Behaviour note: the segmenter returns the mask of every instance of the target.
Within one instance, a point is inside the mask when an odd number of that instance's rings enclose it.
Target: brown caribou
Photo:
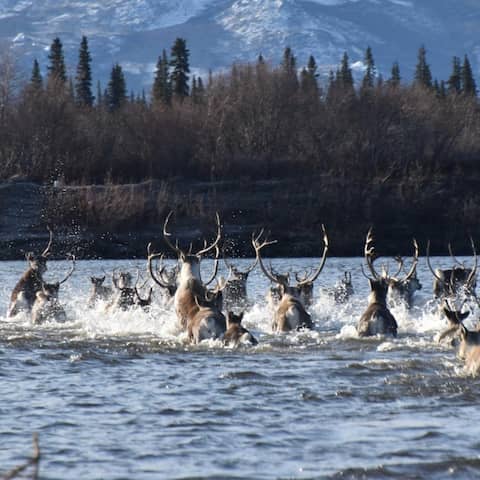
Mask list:
[[[243,317],[243,312],[238,315],[231,311],[229,311],[227,315],[227,329],[224,335],[224,342],[226,346],[236,347],[242,344],[258,345],[257,339],[245,328],[241,324]]]
[[[20,312],[30,312],[36,300],[36,293],[42,290],[43,275],[47,270],[47,260],[50,253],[53,237],[53,231],[47,226],[49,233],[49,240],[47,246],[38,257],[32,252],[26,253],[26,259],[29,263],[29,267],[22,276],[13,289],[9,306],[7,313],[7,317],[11,317],[16,315]]]
[[[59,301],[59,287],[71,277],[75,269],[75,256],[71,256],[72,265],[69,271],[63,279],[63,280],[52,283],[46,283],[42,281],[41,290],[36,292],[36,298],[31,310],[32,318],[32,322],[35,324],[40,324],[46,321],[55,321],[61,323],[65,322],[67,318],[64,308]]]
[[[448,246],[449,252],[454,262],[454,266],[449,269],[433,269],[430,259],[430,242],[427,243],[427,249],[426,254],[427,264],[434,278],[433,288],[434,296],[438,298],[455,297],[460,294],[475,298],[475,294],[477,270],[478,263],[475,245],[472,236],[470,240],[474,258],[474,264],[472,268],[467,268],[455,258],[450,243]]]
[[[261,270],[269,280],[278,285],[280,294],[280,299],[278,304],[275,309],[272,327],[273,331],[280,332],[285,332],[305,328],[309,329],[313,328],[313,323],[311,317],[306,310],[302,297],[302,289],[304,285],[311,282],[313,278],[317,278],[325,265],[328,248],[328,238],[324,227],[322,224],[324,249],[317,269],[311,277],[307,278],[293,286],[289,285],[284,276],[276,275],[264,265],[260,252],[266,246],[276,243],[276,241],[263,240],[260,244],[260,240],[263,235],[263,229],[258,236],[252,235],[252,242]]]
[[[168,224],[173,212],[172,210],[167,216],[164,223],[163,232],[164,239],[166,243],[177,255],[179,267],[179,272],[177,278],[177,287],[174,297],[174,304],[180,328],[183,330],[187,330],[189,323],[196,315],[199,308],[198,303],[206,300],[208,295],[207,286],[215,279],[218,269],[218,260],[220,251],[218,246],[221,239],[221,228],[220,219],[218,213],[216,215],[216,222],[217,230],[215,239],[209,246],[205,240],[203,248],[192,254],[192,245],[188,251],[182,250],[178,245],[171,242],[169,237],[172,235],[167,231]],[[204,283],[201,277],[200,264],[203,256],[211,251],[215,251],[215,255],[213,272],[209,279]],[[151,262],[162,254],[153,253],[150,246],[148,252],[149,271],[152,276],[153,270]],[[158,283],[158,276],[154,275],[152,278]]]
[[[374,262],[377,257],[373,243],[373,237],[372,228],[367,233],[364,251],[365,262],[372,276],[368,277],[365,273],[362,266],[362,272],[369,282],[371,291],[368,298],[369,303],[366,310],[362,315],[357,326],[358,335],[362,337],[383,334],[397,336],[398,325],[394,317],[387,306],[387,296],[389,284],[393,278],[388,276],[388,272],[385,268],[380,276],[374,267]],[[413,242],[415,253],[413,263],[410,270],[402,281],[408,280],[414,274],[418,258],[418,244],[414,238]]]

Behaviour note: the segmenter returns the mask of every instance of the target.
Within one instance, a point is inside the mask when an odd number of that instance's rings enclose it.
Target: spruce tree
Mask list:
[[[152,89],[152,99],[154,103],[161,103],[168,106],[171,102],[172,94],[172,89],[170,80],[169,75],[169,63],[165,49],[164,51],[163,49],[162,56],[158,58],[155,75],[155,77]]]
[[[462,89],[462,74],[460,60],[458,57],[454,56],[452,62],[452,72],[447,82],[448,87],[447,89],[449,94],[459,94]]]
[[[345,90],[351,90],[353,93],[354,82],[353,78],[352,71],[349,64],[349,58],[347,52],[345,52],[342,59],[339,71],[337,73],[336,82],[338,86]]]
[[[87,37],[83,36],[81,41],[79,53],[79,59],[77,67],[75,82],[75,87],[76,101],[78,105],[89,107],[93,105],[94,99],[92,92],[92,83],[91,66],[90,66],[92,59],[89,50]]]
[[[97,93],[96,98],[97,104],[96,102],[97,107],[102,107],[103,105],[104,99],[101,84],[100,80],[98,80],[97,83]]]
[[[121,66],[117,63],[112,68],[110,79],[107,90],[107,104],[110,111],[114,111],[119,109],[120,107],[124,105],[127,99],[127,91],[125,79]]]
[[[30,84],[34,90],[41,90],[43,86],[43,79],[41,74],[39,65],[37,59],[34,59],[32,70],[31,78],[30,80]]]
[[[371,89],[374,87],[376,74],[376,69],[371,48],[369,46],[366,51],[364,60],[366,68],[364,76],[362,82],[362,87],[361,85],[362,90]]]
[[[49,81],[53,81],[58,82],[65,84],[67,80],[66,72],[66,68],[64,59],[63,46],[61,42],[60,38],[56,37],[53,41],[50,48],[50,52],[48,56],[50,63],[48,67],[48,75]]]
[[[465,55],[463,64],[461,70],[461,76],[462,88],[465,95],[470,96],[476,96],[477,92],[476,85],[473,75],[472,69],[467,55]]]
[[[173,95],[181,100],[189,95],[189,89],[188,82],[189,78],[188,73],[190,72],[189,65],[189,51],[186,46],[186,41],[182,38],[177,38],[173,46],[172,45],[170,66],[172,67],[172,71],[170,75],[170,83],[171,81]]]
[[[400,68],[398,62],[394,62],[392,66],[391,73],[391,75],[387,82],[389,86],[395,88],[399,86],[401,81]]]
[[[298,88],[299,84],[298,85],[297,69],[296,65],[297,65],[296,57],[294,55],[290,47],[286,47],[284,50],[283,56],[281,64],[281,70],[283,74],[283,78],[285,79],[285,85],[287,89],[286,94],[289,95],[295,92]]]
[[[430,68],[426,60],[426,48],[422,45],[418,52],[418,61],[416,67],[414,78],[416,84],[420,86],[428,89],[432,88],[432,76]]]
[[[318,95],[319,91],[317,79],[319,75],[318,75],[316,62],[314,56],[310,55],[307,65],[307,67],[302,69],[301,76],[301,90],[306,93],[309,93],[313,95]]]

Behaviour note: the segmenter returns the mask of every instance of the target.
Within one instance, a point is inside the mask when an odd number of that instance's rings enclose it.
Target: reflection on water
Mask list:
[[[452,346],[436,342],[437,333],[446,326],[431,298],[431,276],[421,259],[417,272],[423,285],[412,311],[398,305],[392,310],[400,326],[398,339],[359,339],[354,328],[366,301],[368,285],[360,270],[360,259],[330,259],[316,284],[315,303],[311,310],[316,326],[315,331],[271,334],[271,313],[263,296],[269,284],[257,269],[250,275],[248,289],[254,305],[245,314],[244,323],[260,340],[258,347],[233,350],[213,341],[192,347],[178,331],[172,308],[161,303],[158,294],[152,311],[106,312],[101,304],[94,311],[85,308],[90,284],[88,277],[120,266],[135,272],[135,267],[146,268],[143,261],[78,262],[77,270],[60,295],[70,318],[66,324],[31,325],[29,318],[0,319],[0,473],[19,463],[31,452],[31,431],[39,431],[42,450],[41,478],[450,478],[475,478],[480,470],[477,436],[479,381],[466,376]],[[11,289],[25,266],[23,262],[2,262],[0,306],[5,313]],[[347,270],[352,272],[355,295],[347,305],[336,306],[327,291]],[[274,260],[275,269],[302,269],[316,262],[308,259]],[[50,262],[47,278],[58,278],[69,268],[66,262]],[[449,259],[435,259],[436,266],[449,265]],[[479,315],[474,310],[468,320],[473,323]],[[206,277],[211,265],[205,261]]]

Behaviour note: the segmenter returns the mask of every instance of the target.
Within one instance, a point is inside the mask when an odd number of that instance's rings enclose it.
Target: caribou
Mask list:
[[[36,292],[36,298],[31,310],[32,318],[32,323],[36,324],[40,324],[46,321],[55,321],[59,323],[65,322],[67,318],[64,308],[59,301],[59,292],[60,286],[70,278],[75,269],[75,256],[71,256],[72,265],[69,271],[63,279],[63,280],[52,283],[46,283],[42,281],[41,290]]]
[[[474,258],[474,264],[472,268],[467,268],[455,258],[450,243],[448,246],[449,252],[455,265],[450,269],[433,269],[430,259],[430,242],[427,243],[427,247],[426,256],[427,264],[434,278],[433,291],[435,298],[440,298],[455,297],[460,294],[470,297],[476,297],[475,293],[477,269],[478,263],[475,245],[472,236],[470,240]]]
[[[223,304],[223,297],[222,288],[219,284],[213,292],[206,291],[204,298],[195,297],[195,305],[190,312],[187,330],[188,337],[191,343],[197,344],[204,340],[214,339],[218,339],[222,337],[226,330],[226,319],[222,312]]]
[[[30,313],[33,306],[36,300],[36,293],[42,290],[43,279],[43,275],[47,270],[47,260],[50,253],[53,237],[53,231],[48,227],[49,234],[49,240],[47,246],[38,257],[32,252],[26,253],[26,260],[28,261],[29,267],[22,276],[13,289],[9,306],[7,313],[7,317],[11,317],[16,315],[21,312],[25,312]]]
[[[417,276],[416,269],[418,262],[419,249],[416,240],[413,240],[414,246],[414,256],[412,262],[412,267],[409,273],[405,272],[405,267],[403,258],[400,256],[395,257],[395,259],[400,266],[394,276],[388,277],[388,290],[387,297],[392,304],[404,303],[410,309],[413,305],[414,295],[416,291],[421,289],[422,286]],[[399,278],[399,276],[402,272],[406,275],[402,278]]]
[[[340,281],[336,284],[331,292],[336,304],[343,304],[347,302],[350,297],[354,294],[354,291],[352,283],[351,274],[350,272],[344,272],[344,277],[340,279]]]
[[[243,312],[238,315],[231,311],[227,312],[227,329],[224,335],[224,342],[226,346],[237,347],[243,344],[257,345],[258,343],[257,339],[245,328],[241,324],[242,319],[244,314]]]
[[[392,277],[388,277],[388,271],[384,268],[381,275],[374,269],[374,262],[377,257],[373,243],[373,234],[371,228],[367,233],[364,251],[364,256],[366,264],[372,276],[368,277],[365,273],[362,266],[362,271],[365,277],[368,279],[371,291],[368,298],[368,304],[367,308],[360,318],[357,328],[359,336],[363,337],[384,334],[397,336],[398,325],[394,317],[387,306],[387,296],[389,285],[392,281]],[[418,244],[414,238],[413,242],[415,253],[413,262],[410,270],[402,280],[405,281],[412,277],[415,271],[418,260]]]
[[[178,245],[171,242],[170,239],[171,234],[167,230],[168,224],[173,212],[172,210],[166,217],[163,228],[163,235],[165,242],[177,255],[179,267],[179,272],[177,278],[177,287],[174,297],[174,304],[180,328],[184,331],[188,329],[189,322],[194,320],[194,316],[198,322],[197,311],[202,308],[198,306],[198,302],[207,299],[208,294],[207,287],[215,278],[218,271],[218,260],[220,252],[218,245],[221,239],[221,228],[220,219],[218,213],[216,215],[216,222],[217,230],[215,239],[209,246],[205,240],[203,248],[195,253],[192,252],[192,245],[188,251],[182,250]],[[204,255],[215,250],[215,256],[213,272],[209,279],[205,282],[202,281],[200,269],[200,263]],[[148,253],[149,271],[152,276],[153,270],[151,263],[155,258],[159,258],[161,254],[152,252],[151,245],[147,249]],[[158,281],[158,276],[153,276],[154,281]]]
[[[92,290],[88,301],[88,305],[91,309],[95,307],[99,301],[105,302],[110,300],[113,295],[113,291],[112,287],[106,286],[104,284],[106,277],[105,275],[101,277],[90,276],[90,280],[92,285]]]
[[[223,260],[229,271],[227,281],[224,292],[225,297],[224,302],[227,309],[236,306],[244,307],[248,305],[247,286],[248,275],[253,271],[257,264],[257,258],[249,265],[247,269],[242,270],[228,261],[225,255],[223,255]]]
[[[465,301],[461,305],[460,309],[453,308],[448,299],[444,299],[443,305],[441,310],[443,314],[446,318],[448,322],[448,328],[443,332],[441,334],[438,339],[439,342],[446,338],[459,333],[459,329],[465,319],[469,316],[470,312],[468,311],[462,312]]]
[[[112,273],[112,283],[116,292],[111,302],[108,307],[109,309],[113,308],[117,308],[121,310],[126,310],[133,307],[136,304],[137,292],[136,288],[139,280],[139,273],[137,270],[137,278],[134,286],[132,286],[132,274],[129,272],[121,272],[117,274],[115,269]]]
[[[263,235],[263,230],[256,236],[252,234],[252,244],[255,250],[260,267],[262,271],[268,279],[279,287],[280,299],[278,304],[275,309],[272,327],[273,331],[278,332],[286,332],[305,328],[309,329],[313,328],[313,323],[311,317],[306,310],[303,300],[303,295],[302,290],[305,284],[312,282],[312,279],[316,279],[322,271],[325,264],[328,248],[328,238],[324,227],[322,224],[324,249],[318,268],[311,277],[307,278],[293,286],[289,285],[288,281],[285,280],[285,276],[275,275],[272,270],[269,271],[264,264],[260,253],[263,248],[277,242],[265,240],[260,242]]]

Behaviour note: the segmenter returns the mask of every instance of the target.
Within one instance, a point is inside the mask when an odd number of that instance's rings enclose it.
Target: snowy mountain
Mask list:
[[[325,73],[337,65],[344,51],[348,52],[355,69],[361,70],[364,51],[370,44],[380,71],[387,76],[393,61],[399,61],[403,78],[411,77],[419,46],[425,43],[434,76],[445,78],[449,75],[452,56],[468,54],[477,74],[480,61],[480,0],[100,0],[0,0],[0,41],[13,46],[27,72],[35,56],[46,69],[48,49],[53,38],[58,35],[63,42],[70,73],[74,73],[81,35],[88,35],[93,61],[94,76],[105,83],[113,62],[119,62],[126,71],[130,89],[150,88],[157,58],[164,47],[168,51],[177,36],[185,37],[190,50],[193,70],[200,74],[228,67],[235,61],[254,61],[260,52],[274,64],[278,62],[286,45],[291,46],[301,67],[312,53]]]

